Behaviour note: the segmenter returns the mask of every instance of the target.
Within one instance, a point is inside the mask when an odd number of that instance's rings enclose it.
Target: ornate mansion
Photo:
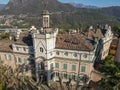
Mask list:
[[[92,28],[94,27],[90,27],[87,32],[76,31],[72,33],[71,32],[63,34],[58,34],[58,28],[51,28],[50,25],[50,18],[49,11],[45,10],[42,15],[43,20],[42,21],[43,24],[40,30],[38,30],[34,27],[27,31],[19,30],[13,31],[16,36],[16,40],[14,40],[11,36],[9,40],[0,40],[0,61],[5,65],[13,70],[13,72],[20,72],[20,74],[23,74],[31,77],[33,76],[36,78],[37,82],[42,81],[40,80],[49,82],[52,81],[56,81],[60,79],[64,82],[71,80],[73,84],[77,82],[81,79],[85,80],[84,76],[87,76],[88,81],[91,80],[91,76],[92,72],[94,69],[94,63],[99,61],[105,59],[109,52],[109,48],[113,38],[113,35],[111,31],[111,27],[107,25],[104,27],[98,27],[95,29]],[[83,82],[78,82],[81,83]]]

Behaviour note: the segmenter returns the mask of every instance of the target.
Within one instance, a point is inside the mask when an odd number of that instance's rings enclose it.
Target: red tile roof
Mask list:
[[[0,51],[3,52],[1,51],[8,52],[12,52],[12,48],[11,47],[12,43],[14,43],[14,41],[6,40],[0,40]]]
[[[87,51],[91,51],[94,50],[94,45],[86,40],[87,39],[84,35],[80,34],[58,34],[56,40],[56,48],[59,49],[75,50]],[[32,37],[30,36],[28,32],[23,32],[20,34],[20,38],[16,41],[6,40],[0,40],[0,51],[3,51],[12,52],[11,44],[12,46],[12,44],[25,45],[31,46],[33,45],[32,41]]]
[[[12,44],[25,45],[32,46],[32,37],[28,34],[30,33],[25,31],[20,34],[20,38],[16,41],[10,40],[0,40],[0,51],[8,52],[12,52],[12,47],[11,46]]]
[[[58,36],[57,34],[56,45],[56,49],[61,49],[74,50],[89,51],[95,50],[94,49],[94,47],[91,43],[87,42],[86,38],[83,36],[79,34],[59,34]]]

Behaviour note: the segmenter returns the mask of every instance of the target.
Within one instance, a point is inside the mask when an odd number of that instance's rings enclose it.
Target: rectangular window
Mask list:
[[[67,70],[67,64],[64,64],[63,67],[63,69]]]
[[[26,49],[27,48],[23,47],[23,50],[26,51]]]
[[[78,76],[75,76],[75,80],[78,80]]]
[[[16,47],[16,50],[19,51],[19,47]]]
[[[59,73],[59,75],[62,79],[63,75],[64,77],[63,73]]]
[[[21,58],[18,57],[18,62],[21,63]]]
[[[59,75],[59,73],[57,71],[56,74],[57,78]]]
[[[11,59],[12,61],[11,55],[8,56],[10,61]]]
[[[55,68],[59,68],[59,63],[55,63]]]
[[[53,63],[50,64],[50,68],[52,71],[53,67]]]
[[[17,58],[15,57],[14,56],[15,62],[17,62]]]
[[[24,63],[27,64],[27,60],[28,59],[24,58]]]
[[[69,75],[68,76],[71,80],[71,75]]]
[[[5,53],[5,58],[7,61],[7,55]]]
[[[81,67],[81,72],[85,72],[86,71],[86,67],[87,66],[83,65]]]
[[[72,79],[75,80],[75,75],[72,75]]]
[[[64,74],[64,78],[67,78],[67,74],[65,72]]]
[[[72,71],[76,71],[76,65],[72,65]]]
[[[67,73],[67,79],[69,79],[69,75]]]

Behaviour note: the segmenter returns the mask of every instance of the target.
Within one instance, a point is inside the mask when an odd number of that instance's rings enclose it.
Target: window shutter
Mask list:
[[[67,64],[64,64],[63,69],[67,70]]]
[[[76,65],[72,65],[72,71],[76,71]]]
[[[55,63],[55,68],[59,68],[59,63]]]
[[[86,68],[86,66],[84,65],[82,66],[81,67],[81,72],[85,72]]]

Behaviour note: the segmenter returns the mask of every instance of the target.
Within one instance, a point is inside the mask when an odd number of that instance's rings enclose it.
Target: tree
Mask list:
[[[3,90],[3,86],[1,82],[0,85],[0,90]]]
[[[109,59],[108,60],[108,57],[105,61],[104,65],[100,68],[100,72],[103,73],[104,77],[99,81],[98,80],[98,85],[99,85],[105,89],[103,90],[120,90],[120,67],[119,65],[118,67],[118,62],[116,63],[112,62],[109,57]],[[120,66],[120,62],[119,64]]]
[[[119,38],[120,36],[120,26],[114,26],[112,29],[114,33],[118,35]]]

